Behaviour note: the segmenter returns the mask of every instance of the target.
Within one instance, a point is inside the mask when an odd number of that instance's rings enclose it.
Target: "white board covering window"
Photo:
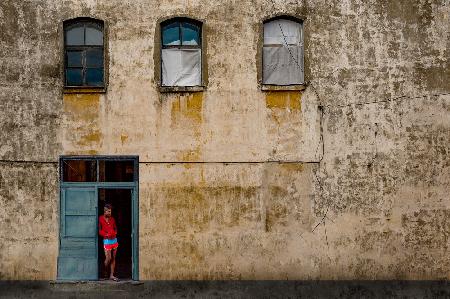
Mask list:
[[[264,24],[263,66],[263,84],[274,85],[289,85],[304,84],[303,52],[303,43],[302,24],[298,22],[287,19],[275,19]]]
[[[202,84],[201,67],[202,52],[201,45],[201,24],[196,21],[185,19],[172,19],[162,24],[162,39],[161,62],[162,86],[199,86]]]

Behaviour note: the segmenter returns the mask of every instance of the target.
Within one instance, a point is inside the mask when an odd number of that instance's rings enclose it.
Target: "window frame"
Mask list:
[[[130,184],[135,183],[139,181],[139,156],[133,155],[121,155],[117,156],[103,155],[61,155],[59,158],[59,170],[60,182],[68,185],[73,184],[91,184],[95,183],[104,184]],[[122,162],[126,161],[129,162],[133,162],[133,181],[105,181],[100,179],[100,162],[104,162],[109,161]],[[95,174],[96,178],[92,181],[65,181],[65,165],[69,166],[66,162],[68,161],[84,161],[95,162],[96,169]]]
[[[258,48],[260,63],[259,62],[258,80],[260,87],[262,91],[294,91],[298,90],[300,91],[305,89],[307,84],[306,75],[305,53],[306,45],[305,30],[305,26],[306,18],[302,16],[303,17],[281,14],[283,15],[277,15],[266,18],[260,23],[260,45]],[[300,25],[301,35],[301,43],[303,74],[303,78],[302,83],[297,83],[285,85],[272,84],[264,83],[264,62],[263,53],[265,46],[280,47],[284,45],[272,44],[264,44],[264,30],[265,24],[279,20],[287,20],[295,22]]]
[[[62,34],[63,44],[63,79],[64,93],[102,92],[105,92],[107,84],[107,76],[108,72],[106,67],[107,63],[106,30],[106,25],[103,20],[85,17],[78,18],[67,20],[63,22]],[[67,31],[77,27],[82,27],[85,31],[87,27],[98,29],[102,32],[102,45],[67,45]],[[86,67],[86,54],[88,51],[93,49],[102,50],[102,67]],[[86,69],[102,69],[103,73],[103,79],[101,85],[86,85]],[[82,69],[82,85],[68,85],[67,80],[67,70],[72,68],[73,69]],[[68,67],[68,52],[75,52],[80,51],[82,56],[81,67]],[[86,33],[83,38],[86,39]]]
[[[201,22],[197,21],[197,20],[179,17],[175,18],[169,19],[161,23],[161,53],[163,49],[169,49],[173,48],[178,49],[198,49],[202,50],[202,26]],[[194,25],[199,28],[199,41],[198,45],[183,45],[182,24],[183,23],[190,23]],[[178,32],[180,40],[180,45],[164,45],[164,38],[163,31],[164,27],[177,22],[178,24]]]
[[[157,84],[161,93],[178,92],[195,92],[204,91],[206,88],[207,75],[206,56],[206,41],[204,32],[205,28],[205,21],[196,19],[186,16],[176,16],[174,17],[166,18],[158,22],[157,30],[155,36],[155,48],[158,46],[159,50],[155,52],[155,59],[159,64],[159,68],[155,68],[155,74]],[[163,85],[163,70],[162,55],[163,49],[200,49],[201,54],[200,57],[200,85],[190,86],[175,86]],[[182,26],[183,22],[192,24],[199,28],[199,45],[183,45]],[[164,45],[164,40],[163,29],[167,26],[178,21],[178,24],[180,41],[180,45]]]

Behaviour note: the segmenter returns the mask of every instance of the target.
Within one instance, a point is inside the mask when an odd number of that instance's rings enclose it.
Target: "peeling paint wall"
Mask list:
[[[58,179],[57,163],[59,155],[140,155],[140,279],[449,279],[450,260],[448,250],[450,176],[449,143],[450,131],[449,2],[444,0],[390,1],[283,1],[279,0],[237,1],[151,1],[69,0],[19,1],[8,0],[0,2],[0,205],[5,208],[0,212],[0,279],[55,279],[58,250]],[[204,91],[192,93],[160,93],[155,75],[158,64],[154,39],[158,20],[179,14],[203,20],[208,83]],[[288,14],[305,19],[305,78],[309,83],[303,91],[262,91],[258,83],[260,68],[261,22],[269,16]],[[83,15],[105,20],[108,81],[106,93],[63,93],[63,64],[62,21]]]
[[[450,224],[448,218],[450,203],[449,197],[450,175],[449,151],[450,123],[450,94],[437,96],[407,97],[392,101],[362,105],[353,105],[337,108],[328,108],[325,127],[325,145],[328,149],[317,173],[320,184],[316,184],[316,188],[321,190],[316,197],[315,213],[326,215],[323,225],[317,228],[317,232],[325,236],[329,245],[330,265],[348,268],[347,272],[362,278],[448,279],[450,264],[448,253]],[[337,232],[344,227],[348,227],[345,234]],[[358,254],[352,254],[356,246]],[[329,266],[334,273],[334,266]]]
[[[50,164],[40,164],[5,162],[0,162],[0,197],[1,201],[0,224],[0,279],[25,279],[29,280],[38,279],[48,279],[56,277],[56,263],[58,244],[58,228],[56,224],[58,220],[58,187],[57,166]]]
[[[151,199],[142,203],[140,229],[142,233],[140,255],[142,276],[151,279],[272,279],[296,276],[295,269],[302,258],[298,257],[293,259],[295,250],[301,250],[302,240],[298,235],[299,231],[310,225],[311,171],[314,165],[308,165],[268,163],[269,164],[195,164],[188,168],[180,164],[164,165],[141,165],[142,182],[140,191],[141,197]]]

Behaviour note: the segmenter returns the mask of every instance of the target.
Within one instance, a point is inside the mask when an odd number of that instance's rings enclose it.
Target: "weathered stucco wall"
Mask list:
[[[448,253],[449,210],[450,206],[449,194],[450,178],[449,173],[450,95],[407,97],[392,101],[363,105],[354,105],[325,109],[327,115],[324,136],[326,153],[318,171],[320,193],[316,193],[316,213],[324,215],[324,223],[315,230],[327,236],[328,267],[331,274],[346,273],[351,277],[389,279],[393,278],[424,279],[449,278],[450,261]]]
[[[4,208],[0,215],[0,278],[29,279],[55,279],[56,269],[58,218],[58,184],[57,157],[62,154],[131,154],[140,156],[140,279],[322,279],[383,278],[430,279],[449,278],[449,154],[450,120],[449,27],[450,5],[446,0],[388,1],[168,1],[11,1],[0,2],[0,203]],[[159,93],[154,71],[159,65],[154,56],[157,20],[178,14],[204,20],[209,85],[203,93]],[[290,14],[305,19],[305,74],[308,84],[305,91],[263,92],[257,83],[262,19],[278,14]],[[82,16],[98,18],[106,21],[108,88],[105,94],[63,94],[62,20]]]
[[[314,217],[311,213],[311,175],[314,164],[283,163],[266,163],[240,164],[163,164],[149,164],[141,165],[142,182],[140,189],[141,198],[149,199],[141,203],[140,219],[141,245],[140,255],[141,265],[141,275],[149,279],[263,279],[298,278],[306,274],[298,271],[299,267],[313,271],[310,258],[314,255],[314,250],[303,241],[301,234],[313,224]]]
[[[57,165],[47,164],[21,163],[10,163],[0,162],[0,197],[1,201],[0,220],[0,279],[48,279],[56,277],[56,260],[58,253],[58,228],[56,224],[58,217],[58,195],[56,190],[58,186]]]

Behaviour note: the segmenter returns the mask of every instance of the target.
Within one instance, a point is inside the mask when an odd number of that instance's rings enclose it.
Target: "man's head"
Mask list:
[[[104,216],[108,216],[107,217],[111,216],[112,205],[108,203],[109,204],[105,204],[104,209]]]

